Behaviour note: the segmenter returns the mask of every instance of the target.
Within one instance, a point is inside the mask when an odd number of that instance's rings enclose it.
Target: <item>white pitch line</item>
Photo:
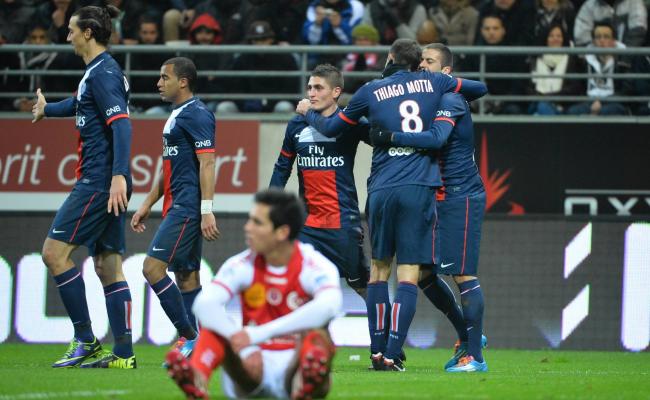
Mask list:
[[[34,392],[22,393],[14,395],[0,395],[0,400],[45,399],[65,398],[76,397],[94,397],[101,396],[105,397],[110,396],[125,395],[131,392],[128,390],[97,390],[93,391],[83,391],[61,392]]]

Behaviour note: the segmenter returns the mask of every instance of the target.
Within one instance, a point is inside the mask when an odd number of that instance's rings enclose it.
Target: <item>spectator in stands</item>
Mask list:
[[[570,0],[536,0],[536,13],[534,31],[535,43],[545,43],[547,34],[551,25],[559,25],[563,32],[567,32],[563,36],[570,41],[573,33],[573,29],[575,17],[575,10],[573,4]]]
[[[302,29],[309,1],[307,0],[246,0],[242,2],[240,14],[242,15],[244,26],[251,26],[252,22],[257,21],[266,21],[270,24],[271,28],[276,34],[276,43],[280,45],[303,43],[302,38]]]
[[[577,115],[581,114],[604,115],[622,115],[627,114],[627,108],[621,102],[600,101],[610,96],[623,94],[624,80],[611,78],[613,74],[629,72],[629,65],[619,57],[611,54],[588,54],[585,58],[587,64],[586,69],[588,73],[593,74],[611,76],[596,76],[587,79],[587,95],[595,100],[570,106],[567,114]],[[614,27],[608,22],[596,22],[592,32],[592,43],[587,47],[604,48],[625,48],[624,44],[616,40]]]
[[[222,41],[221,44],[239,44],[243,42],[245,33],[245,28],[240,10],[240,0],[205,0],[196,6],[196,15],[200,15],[206,13],[210,14],[219,24],[221,28]]]
[[[422,23],[426,20],[427,16],[425,7],[416,0],[372,0],[366,5],[363,17],[363,23],[374,26],[380,34],[380,43],[386,45],[390,45],[398,38],[416,39],[416,34]]]
[[[427,19],[421,24],[416,33],[416,41],[421,45],[426,45],[432,43],[436,43],[440,42],[440,38],[437,29],[435,25],[431,20]]]
[[[383,70],[386,62],[386,57],[385,52],[367,52],[365,53],[348,53],[342,69],[345,72],[377,71],[377,78]],[[357,46],[378,46],[379,42],[379,34],[375,28],[366,24],[359,24],[352,30],[353,44]],[[349,77],[346,73],[345,82],[345,93],[355,93],[357,89],[364,85],[371,78],[361,78]]]
[[[286,71],[297,71],[298,67],[292,55],[287,53],[275,54],[261,53],[244,53],[238,56],[233,62],[232,69],[239,71],[261,71],[265,70]],[[285,93],[294,95],[300,92],[299,79],[295,77],[273,77],[261,76],[246,78],[236,79],[236,85],[230,89],[239,93],[271,93],[276,94]],[[216,109],[217,113],[248,112],[294,112],[295,104],[285,100],[272,100],[264,98],[250,99],[236,102],[226,101],[219,103]],[[272,46],[275,42],[275,33],[271,28],[269,23],[265,21],[254,21],[248,29],[246,39],[250,44],[260,46]]]
[[[505,42],[509,45],[524,46],[530,46],[534,41],[534,30],[535,12],[533,0],[490,0],[483,5],[479,10],[479,19],[481,22],[486,15],[496,15],[503,21],[503,25],[506,32]]]
[[[139,22],[139,18],[145,13],[146,9],[145,5],[142,0],[107,0],[106,3],[114,6],[120,10],[118,17],[112,19],[113,30],[113,34],[111,37],[111,44],[121,44],[136,43],[138,36]]]
[[[0,0],[0,45],[7,43],[21,43],[26,36],[29,22],[34,12],[33,8],[22,5],[21,0]]]
[[[542,54],[532,58],[530,69],[532,74],[547,75],[553,75],[553,77],[533,77],[527,90],[529,94],[542,95],[578,95],[585,92],[581,80],[564,78],[565,73],[578,73],[583,71],[584,67],[577,56],[565,54]],[[555,23],[546,29],[544,42],[536,45],[552,48],[569,47],[570,43],[566,32],[561,23]],[[531,103],[528,109],[528,114],[543,115],[554,115],[563,114],[565,105],[561,102],[553,101],[538,101]]]
[[[158,23],[154,16],[147,14],[140,16],[138,27],[138,36],[136,44],[151,45],[162,44],[162,37]],[[141,53],[135,52],[131,54],[131,69],[139,71],[159,71],[161,65],[167,60],[173,57],[173,53]],[[157,76],[149,77],[128,77],[131,89],[131,94],[149,94],[156,88]],[[156,99],[140,99],[131,101],[130,108],[136,111],[143,111],[155,106],[159,106],[163,104],[158,96]]]
[[[574,31],[574,38],[576,45],[581,46],[587,45],[591,43],[593,29],[597,21],[609,20],[613,22],[615,33],[614,38],[628,47],[633,47],[640,46],[644,43],[648,25],[646,4],[641,0],[586,0],[580,8],[576,17]]]
[[[31,52],[23,51],[18,54],[20,65],[20,69],[37,70],[47,70],[57,56],[57,52]],[[38,87],[46,91],[46,86],[44,83],[44,77],[40,75],[25,75],[18,77],[14,77],[19,87],[18,91],[34,93]],[[29,31],[25,44],[42,45],[50,44],[47,27],[36,24]],[[13,104],[15,109],[22,112],[30,112],[35,103],[35,99],[24,97],[15,99]]]
[[[363,5],[357,0],[313,0],[307,10],[307,18],[303,26],[303,38],[306,43],[314,45],[350,45],[352,41],[351,31],[360,22],[363,15]],[[322,63],[329,63],[335,65],[344,57],[335,53],[334,55],[320,56],[314,55],[310,56],[310,64],[314,65]]]
[[[163,20],[164,42],[176,41],[184,37],[184,33],[188,32],[195,17],[195,6],[203,0],[175,0],[171,2],[173,7],[165,12],[164,11]]]
[[[35,23],[48,27],[48,36],[53,43],[60,44],[66,43],[68,31],[68,23],[71,16],[78,7],[77,0],[50,0],[37,7],[34,16]]]
[[[469,4],[469,0],[440,0],[438,6],[429,10],[429,16],[437,28],[440,38],[440,42],[444,43],[450,46],[469,46],[473,44],[475,39],[478,23],[478,11]]]
[[[487,14],[481,21],[480,39],[475,44],[483,46],[505,46],[509,44],[506,40],[507,32],[501,18],[496,14]],[[504,54],[485,55],[485,72],[496,73],[517,73],[526,72],[526,66],[521,56]],[[524,91],[524,81],[520,79],[489,78],[485,79],[490,95],[522,95]],[[502,114],[520,114],[522,110],[520,103],[492,100],[484,102],[487,113]],[[463,71],[469,71],[476,72],[480,70],[480,55],[467,56],[460,68]]]

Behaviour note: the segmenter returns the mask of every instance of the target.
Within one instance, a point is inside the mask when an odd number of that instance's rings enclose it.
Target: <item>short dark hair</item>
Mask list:
[[[417,70],[421,60],[422,51],[420,46],[414,39],[396,39],[391,46],[390,51],[393,57],[394,64],[403,65],[408,65],[412,71]]]
[[[344,80],[342,75],[339,69],[334,66],[330,64],[320,64],[315,67],[311,73],[311,76],[323,78],[332,88],[339,87],[342,89],[344,88]]]
[[[107,5],[103,7],[89,6],[83,7],[74,12],[72,16],[78,16],[77,25],[83,33],[86,29],[91,29],[92,33],[92,37],[94,37],[97,43],[107,47],[112,33],[112,26],[111,19],[116,17],[120,14],[120,10],[116,7],[111,5]]]
[[[445,45],[441,43],[432,43],[424,46],[423,50],[435,50],[439,52],[441,56],[441,67],[448,67],[453,68],[453,56],[451,50]]]
[[[295,194],[283,190],[278,188],[269,188],[269,189],[257,192],[254,198],[255,203],[267,205],[270,207],[269,213],[269,217],[275,229],[286,224],[290,230],[288,238],[290,240],[296,239],[303,225],[305,217],[305,211],[302,203]]]
[[[174,57],[164,62],[163,65],[173,65],[175,73],[179,80],[183,78],[187,79],[189,88],[192,93],[194,93],[197,79],[197,72],[196,67],[192,60],[188,58],[184,57]]]
[[[606,20],[595,21],[591,33],[592,40],[594,37],[595,32],[598,27],[606,27],[610,29],[612,33],[613,38],[616,39],[616,30],[611,20],[609,19],[604,19]]]

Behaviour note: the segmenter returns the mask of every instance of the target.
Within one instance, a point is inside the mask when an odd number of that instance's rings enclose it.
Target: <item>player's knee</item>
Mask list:
[[[143,263],[143,268],[142,272],[147,281],[151,284],[154,284],[162,279],[166,276],[167,264],[153,258],[147,256]]]
[[[55,247],[47,244],[47,242],[43,245],[42,253],[42,259],[44,263],[48,269],[54,272],[61,268],[65,266],[65,259],[64,254]]]
[[[198,271],[182,271],[178,272],[174,272],[176,280],[177,285],[182,292],[190,291],[196,289],[200,286],[200,283]]]

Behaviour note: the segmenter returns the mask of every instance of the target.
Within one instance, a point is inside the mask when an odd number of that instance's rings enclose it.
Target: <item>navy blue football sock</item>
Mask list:
[[[437,275],[433,274],[428,276],[417,283],[419,287],[432,304],[442,312],[447,317],[454,327],[460,341],[467,341],[467,330],[465,321],[460,306],[456,303],[454,295],[452,291],[445,281]]]
[[[479,280],[475,279],[458,284],[461,295],[461,301],[463,309],[463,313],[467,327],[468,339],[468,354],[474,357],[477,362],[483,362],[483,358],[481,349],[482,331],[482,323],[484,307],[484,301],[482,291],[480,285]]]
[[[377,281],[379,282],[369,283],[367,289],[367,296],[366,300],[369,330],[371,342],[371,353],[375,354],[379,352],[385,352],[386,346],[385,327],[387,315],[389,316],[390,304],[387,281]]]
[[[181,292],[185,309],[191,326],[198,332],[199,328],[197,323],[196,318],[192,311],[192,306],[195,299],[202,289],[200,285],[199,287],[190,291],[185,292]]]
[[[415,314],[417,299],[417,286],[413,284],[405,282],[400,282],[397,289],[391,312],[391,321],[390,330],[385,357],[391,359],[395,359],[399,357],[411,323]]]
[[[124,358],[132,357],[133,353],[131,327],[131,315],[132,307],[130,290],[126,281],[120,281],[104,287],[107,312],[111,329],[115,340],[115,344],[113,348],[113,353],[119,357]]]
[[[88,343],[93,342],[94,336],[91,327],[91,323],[85,293],[85,285],[80,271],[75,266],[69,270],[61,274],[54,276],[55,281],[65,308],[74,326],[74,337],[80,341]]]
[[[192,327],[188,318],[183,301],[181,293],[177,286],[168,275],[159,281],[151,286],[158,297],[161,305],[166,314],[177,330],[180,336],[193,340],[196,336],[196,332]]]

